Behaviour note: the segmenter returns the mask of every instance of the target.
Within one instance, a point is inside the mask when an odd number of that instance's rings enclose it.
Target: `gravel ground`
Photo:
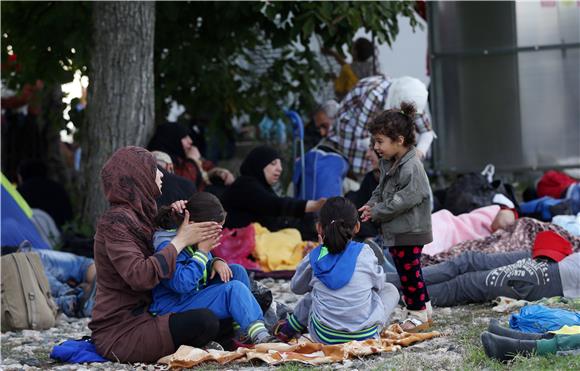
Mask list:
[[[465,360],[466,344],[462,339],[476,336],[475,332],[481,331],[487,324],[490,318],[498,318],[506,320],[508,316],[503,316],[491,311],[491,305],[469,305],[457,307],[436,309],[434,317],[436,330],[440,331],[444,336],[404,349],[400,352],[377,355],[327,366],[322,369],[338,369],[342,368],[367,370],[392,368],[401,369],[451,369],[464,368],[469,365]],[[8,332],[1,335],[1,355],[0,368],[4,370],[28,370],[41,369],[64,370],[84,370],[88,369],[105,370],[157,370],[166,368],[160,365],[99,363],[77,365],[59,364],[49,358],[50,351],[55,344],[69,338],[77,339],[90,334],[87,326],[89,319],[71,319],[61,316],[56,327],[45,331],[26,330],[19,332]],[[267,279],[260,281],[272,290],[275,299],[293,307],[300,298],[289,292],[289,281]],[[223,369],[268,369],[262,365],[235,364],[221,367]],[[202,369],[217,369],[217,365],[207,365],[198,367]],[[304,366],[282,366],[285,369],[299,369]],[[402,315],[398,309],[394,315],[395,320]]]

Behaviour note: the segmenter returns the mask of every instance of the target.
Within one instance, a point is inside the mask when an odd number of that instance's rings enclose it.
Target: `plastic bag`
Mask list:
[[[255,247],[255,231],[253,225],[251,224],[243,228],[223,229],[222,236],[219,246],[212,250],[212,254],[216,256],[224,259],[230,264],[239,264],[248,269],[262,270],[259,264],[248,257],[253,254]]]
[[[563,309],[551,308],[541,305],[527,305],[521,309],[519,314],[511,314],[509,322],[511,328],[519,331],[531,333],[544,333],[548,331],[553,331],[561,328],[566,325],[572,326],[576,325],[580,325],[580,313],[566,310]]]
[[[264,314],[270,307],[273,301],[273,295],[270,289],[258,282],[252,279],[251,282],[251,290],[252,294],[258,303]]]

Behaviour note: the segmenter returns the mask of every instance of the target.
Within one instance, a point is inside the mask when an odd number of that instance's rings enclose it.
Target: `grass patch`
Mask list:
[[[312,370],[316,367],[304,364],[297,362],[288,362],[290,363],[285,363],[277,367],[276,366],[276,370],[285,371],[293,371],[308,370]]]

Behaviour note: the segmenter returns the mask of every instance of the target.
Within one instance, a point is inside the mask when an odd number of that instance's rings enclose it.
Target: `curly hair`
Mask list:
[[[406,102],[402,102],[399,108],[390,109],[383,112],[376,117],[369,126],[369,132],[373,135],[382,134],[396,142],[401,135],[404,138],[403,145],[407,147],[416,144],[415,131],[415,125],[414,123],[417,112],[415,107],[412,103]]]

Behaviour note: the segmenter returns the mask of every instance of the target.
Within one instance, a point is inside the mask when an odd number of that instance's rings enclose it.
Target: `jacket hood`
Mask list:
[[[156,230],[153,236],[153,246],[157,249],[158,246],[163,242],[168,240],[172,240],[176,235],[176,230],[167,230],[160,229]]]
[[[310,262],[314,275],[326,286],[330,289],[335,290],[342,288],[350,282],[356,268],[357,259],[365,244],[357,242],[350,241],[344,251],[338,254],[330,254],[325,246],[321,245],[314,249],[309,255]]]

